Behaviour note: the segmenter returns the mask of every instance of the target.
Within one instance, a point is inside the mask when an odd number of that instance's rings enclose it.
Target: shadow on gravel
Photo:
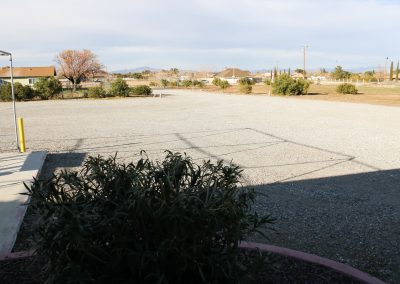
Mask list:
[[[58,169],[63,169],[76,168],[81,166],[83,162],[86,157],[86,153],[74,152],[68,153],[49,153],[46,158],[44,165],[40,173],[39,179],[47,179],[51,178],[54,172]]]
[[[270,214],[276,218],[276,233],[267,232],[271,237],[269,243],[315,254],[349,264],[390,283],[400,283],[400,169],[395,169],[340,176],[276,183],[255,186],[256,191],[263,193],[256,203],[256,211]]]

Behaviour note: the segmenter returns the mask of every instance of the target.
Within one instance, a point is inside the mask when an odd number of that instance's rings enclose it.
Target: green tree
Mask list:
[[[34,84],[34,88],[38,93],[41,98],[46,100],[53,97],[61,92],[62,92],[62,85],[60,81],[53,77],[48,77],[46,78],[41,78]]]
[[[363,75],[362,74],[362,79],[369,81],[375,81],[377,80],[375,75],[376,75],[374,70],[370,71],[365,71]]]
[[[291,74],[291,70],[289,66],[288,73],[289,77]]]
[[[393,73],[394,75],[393,68],[393,61],[391,61],[390,70],[389,76],[389,80],[392,81],[393,79]]]
[[[399,61],[397,62],[396,73],[396,83],[399,79]]]
[[[123,79],[119,78],[117,78],[111,85],[111,94],[114,96],[118,96],[125,97],[129,96],[130,90],[129,86],[128,85]]]
[[[348,79],[350,77],[351,73],[347,71],[343,70],[344,69],[340,66],[336,66],[334,72],[333,70],[332,74],[331,74],[334,79],[340,79],[338,80],[344,79]]]
[[[304,70],[302,69],[296,68],[298,69],[295,69],[296,74],[297,73],[304,74]]]

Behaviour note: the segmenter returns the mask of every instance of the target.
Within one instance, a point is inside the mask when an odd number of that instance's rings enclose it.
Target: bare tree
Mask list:
[[[56,61],[60,66],[60,71],[61,75],[70,81],[73,85],[73,91],[76,92],[76,86],[83,81],[89,76],[101,71],[102,66],[97,57],[92,51],[85,49],[81,51],[79,50],[65,50],[59,53],[60,54],[56,57]]]

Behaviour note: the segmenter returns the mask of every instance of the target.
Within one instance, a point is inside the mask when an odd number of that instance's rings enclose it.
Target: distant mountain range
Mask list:
[[[117,73],[122,74],[133,73],[140,72],[148,70],[149,71],[158,71],[162,70],[158,68],[154,68],[146,66],[142,66],[140,67],[129,69],[125,69],[112,71],[111,73]]]
[[[111,73],[115,73],[124,74],[140,72],[147,70],[157,72],[163,70],[160,68],[156,68],[145,66],[140,66],[142,67],[138,67],[129,69],[124,69],[112,71]],[[355,73],[359,73],[371,70],[373,70],[377,71],[377,67],[368,67],[350,68],[346,68],[342,66],[344,70]],[[254,74],[258,72],[263,73],[269,72],[272,69],[254,69],[249,71]],[[325,68],[328,72],[332,72],[335,68]],[[194,72],[196,71],[184,70],[179,70],[182,72]],[[316,71],[319,69],[313,69],[310,70],[312,71]],[[293,73],[294,69],[292,69]]]

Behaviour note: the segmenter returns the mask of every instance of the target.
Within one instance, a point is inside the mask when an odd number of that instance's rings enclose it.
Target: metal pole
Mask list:
[[[303,55],[303,77],[305,80],[306,76],[306,46],[304,46]]]
[[[10,54],[10,65],[11,83],[11,88],[13,104],[14,123],[15,125],[15,139],[18,151],[20,151],[18,135],[17,121],[16,110],[15,95],[14,90],[13,71],[12,58],[12,54]]]

